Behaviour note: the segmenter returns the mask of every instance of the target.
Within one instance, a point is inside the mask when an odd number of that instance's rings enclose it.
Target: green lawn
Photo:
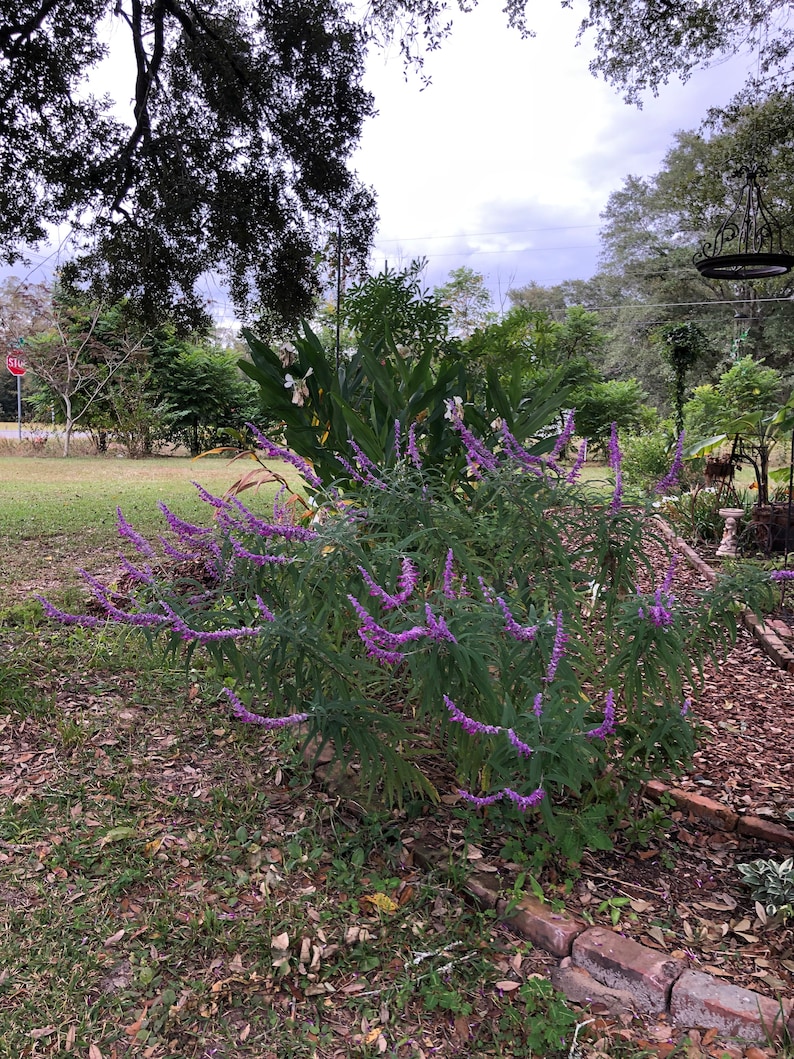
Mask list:
[[[186,518],[208,520],[212,510],[197,500],[191,479],[220,494],[249,464],[204,460],[29,459],[0,456],[0,558],[5,586],[0,612],[0,1059],[57,1055],[157,1059],[335,1059],[340,1056],[567,1056],[575,1015],[538,976],[549,960],[486,914],[465,906],[442,876],[414,863],[412,837],[434,826],[431,818],[374,811],[317,784],[286,738],[232,721],[217,675],[200,653],[176,659],[149,650],[141,636],[116,627],[86,630],[46,623],[31,593],[74,599],[75,565],[112,573],[119,544],[114,525],[116,505],[144,532],[159,528],[158,499]],[[447,811],[444,832],[466,865],[465,821]],[[247,493],[253,505],[269,506],[273,485],[257,498]]]

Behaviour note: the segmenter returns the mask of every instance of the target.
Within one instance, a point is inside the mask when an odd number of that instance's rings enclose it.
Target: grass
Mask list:
[[[412,814],[368,813],[355,802],[316,787],[288,740],[231,722],[217,680],[198,657],[165,661],[124,629],[60,629],[44,624],[29,591],[52,588],[62,601],[79,604],[72,566],[108,567],[119,544],[113,520],[116,505],[145,533],[159,525],[158,498],[186,519],[207,514],[189,483],[194,477],[216,494],[238,473],[221,461],[132,461],[0,457],[1,558],[9,593],[0,607],[0,742],[4,763],[0,791],[0,1059],[64,1054],[155,1059],[271,1059],[344,1056],[567,1056],[581,1017],[555,994],[542,974],[548,960],[490,916],[459,901],[446,878],[414,865]],[[575,1056],[591,1054],[592,1033],[610,1034],[601,1019],[580,1031]],[[647,1054],[615,1036],[608,1055]]]

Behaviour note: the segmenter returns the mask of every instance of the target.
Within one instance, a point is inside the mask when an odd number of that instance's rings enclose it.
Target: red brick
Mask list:
[[[783,825],[751,815],[739,817],[737,828],[739,834],[764,840],[775,846],[782,845],[794,846],[794,833]]]
[[[570,958],[564,958],[559,965],[552,968],[550,972],[550,979],[554,988],[560,991],[573,1003],[589,1007],[615,1015],[621,1015],[632,1011],[634,1007],[634,997],[628,990],[612,989],[599,982],[585,970],[574,965]]]
[[[718,830],[727,831],[732,831],[736,829],[739,818],[738,814],[723,804],[706,797],[676,788],[671,788],[669,793],[681,810],[688,811],[697,818],[705,820],[709,825]]]
[[[481,872],[474,874],[467,879],[464,885],[464,890],[478,901],[484,907],[490,909],[496,908],[499,901],[499,892],[500,886],[499,877]]]
[[[646,783],[645,790],[645,794],[654,801],[660,801],[661,797],[669,791],[669,786],[660,781],[655,779],[651,779]]]
[[[521,899],[505,920],[511,927],[518,930],[535,945],[558,957],[569,955],[575,938],[585,931],[587,925],[564,911],[555,912],[550,906],[530,896]]]
[[[695,1028],[716,1029],[719,1034],[762,1043],[771,1037],[780,1037],[790,1010],[790,1002],[784,1002],[784,1009],[773,999],[743,988],[719,980],[710,975],[688,969],[674,984],[671,995],[670,1014],[674,1025],[688,1029]]]
[[[629,990],[634,997],[637,1010],[644,1013],[658,1014],[666,1011],[672,984],[685,969],[684,962],[643,946],[630,939],[603,928],[591,928],[576,938],[573,944],[572,957],[574,964],[589,972],[594,978],[611,988]]]

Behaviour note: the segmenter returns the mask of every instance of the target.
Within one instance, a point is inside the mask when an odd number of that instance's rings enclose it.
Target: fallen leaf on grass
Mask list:
[[[99,840],[100,848],[109,844],[124,840],[136,836],[138,832],[136,828],[127,826],[121,826],[111,829],[102,836]]]
[[[511,992],[519,988],[520,984],[521,983],[510,980],[500,980],[495,983],[495,987],[503,992]]]
[[[112,935],[105,939],[103,943],[104,947],[111,947],[117,944],[126,934],[126,930],[123,928]]]
[[[55,1026],[45,1026],[47,1027],[37,1028],[32,1030],[30,1035],[35,1041],[50,1036],[57,1031]]]
[[[289,933],[284,932],[271,938],[271,948],[280,951],[285,952],[289,949],[290,943]]]
[[[399,905],[391,898],[387,895],[379,892],[371,895],[365,895],[359,899],[359,904],[369,904],[380,911],[392,914],[398,909]]]
[[[88,1059],[103,1059],[103,1055],[98,1046],[92,1044],[89,1046]]]

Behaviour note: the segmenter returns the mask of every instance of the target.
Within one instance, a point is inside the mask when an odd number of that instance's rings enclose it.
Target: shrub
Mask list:
[[[93,592],[110,619],[134,625],[174,649],[203,647],[213,659],[232,710],[241,721],[271,729],[298,725],[306,741],[331,742],[338,756],[358,770],[364,792],[397,803],[410,794],[437,800],[453,783],[464,802],[509,816],[535,811],[564,854],[577,857],[585,845],[605,845],[611,817],[641,782],[682,767],[693,749],[683,683],[710,649],[734,631],[730,585],[717,585],[702,607],[682,607],[673,600],[674,563],[664,580],[643,593],[637,590],[648,526],[641,511],[623,506],[620,456],[614,429],[609,451],[615,482],[611,497],[580,487],[557,461],[573,422],[545,458],[524,449],[503,424],[498,445],[490,449],[467,427],[463,407],[451,400],[445,412],[469,471],[451,485],[442,468],[423,467],[421,434],[385,469],[358,457],[359,482],[343,496],[315,479],[315,514],[310,525],[295,523],[282,494],[272,517],[262,518],[239,501],[202,494],[215,513],[214,526],[188,526],[163,508],[178,544],[167,544],[165,561],[120,517],[120,529],[144,557],[126,570],[137,589],[125,600],[93,580]],[[74,618],[48,607],[51,616],[94,626],[104,620],[90,615]]]
[[[663,479],[671,464],[675,440],[670,423],[670,429],[661,428],[645,434],[630,434],[621,438],[624,461],[624,475],[628,484],[637,486],[646,493],[653,492],[657,483]]]

